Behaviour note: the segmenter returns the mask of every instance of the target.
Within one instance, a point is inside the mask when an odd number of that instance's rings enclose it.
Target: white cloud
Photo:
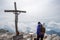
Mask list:
[[[46,31],[50,31],[51,29],[46,28]]]
[[[58,23],[54,21],[50,21],[49,23],[48,21],[47,27],[57,28],[60,29],[60,23]]]

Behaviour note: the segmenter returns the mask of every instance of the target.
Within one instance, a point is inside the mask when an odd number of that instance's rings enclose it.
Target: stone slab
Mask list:
[[[18,40],[23,39],[23,35],[19,35],[17,36],[13,36],[13,40]]]

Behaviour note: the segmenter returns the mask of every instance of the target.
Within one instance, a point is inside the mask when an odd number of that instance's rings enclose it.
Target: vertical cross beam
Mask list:
[[[18,14],[19,13],[15,12],[15,24],[16,31],[16,35],[19,35],[18,28],[17,29],[18,25]],[[15,1],[14,4],[15,11],[17,10],[16,3]]]

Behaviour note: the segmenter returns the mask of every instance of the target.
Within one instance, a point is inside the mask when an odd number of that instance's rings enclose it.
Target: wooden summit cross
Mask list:
[[[20,11],[20,10],[17,10],[17,7],[16,7],[16,2],[14,2],[14,7],[15,7],[15,10],[4,10],[4,12],[13,12],[15,14],[15,28],[16,28],[16,36],[19,35],[19,32],[18,32],[18,27],[17,27],[17,24],[18,24],[18,15],[19,15],[19,13],[26,13],[26,11]],[[20,12],[18,13],[18,12]]]

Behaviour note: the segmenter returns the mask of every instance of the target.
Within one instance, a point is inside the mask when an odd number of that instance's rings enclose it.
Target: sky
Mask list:
[[[6,12],[5,14],[4,10],[13,10],[14,8],[14,3],[15,1],[17,5],[17,9],[20,10],[26,11],[26,13],[20,13],[19,17],[17,18],[19,18],[18,23],[18,29],[21,30],[25,31],[26,30],[26,27],[30,27],[32,31],[33,30],[36,31],[37,22],[40,21],[41,23],[45,23],[46,25],[46,30],[48,30],[48,31],[52,29],[50,28],[59,29],[60,29],[60,0],[0,0],[0,27],[5,28],[1,26],[5,25],[12,26],[9,28],[13,28],[11,29],[15,30],[15,26],[14,23],[15,19],[15,15],[12,13],[8,13]],[[25,30],[23,30],[24,28]],[[57,26],[54,26],[55,25]]]

